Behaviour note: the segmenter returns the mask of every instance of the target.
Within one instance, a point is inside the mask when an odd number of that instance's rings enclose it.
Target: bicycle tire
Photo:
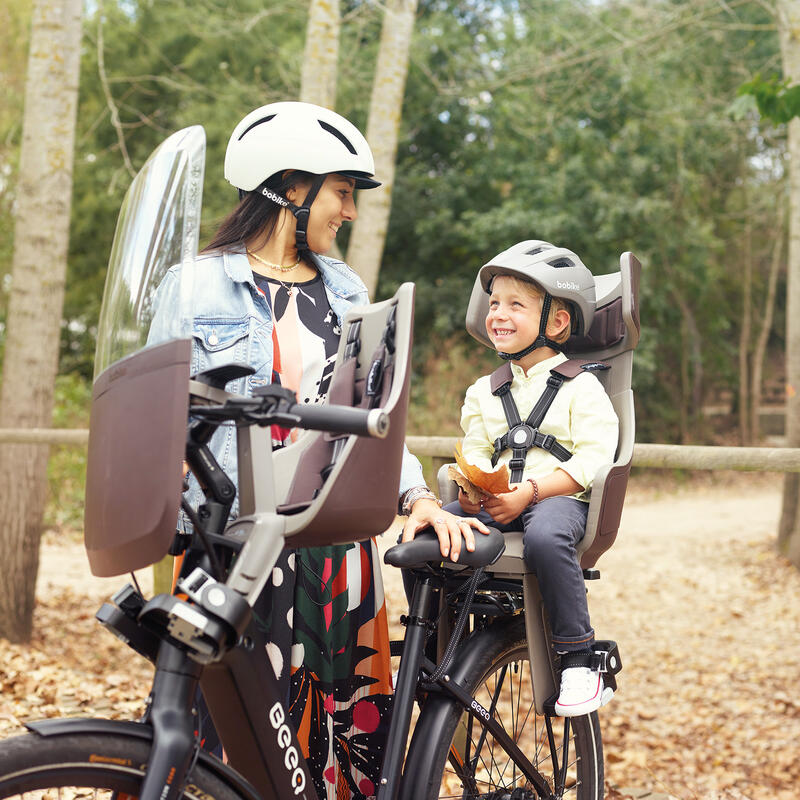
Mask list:
[[[604,792],[604,767],[599,721],[596,713],[574,718],[568,722],[558,717],[551,717],[559,766],[563,752],[563,731],[570,730],[566,779],[560,781],[553,763],[549,738],[544,717],[536,713],[532,700],[528,651],[523,616],[518,615],[474,633],[463,642],[454,658],[451,680],[458,681],[485,710],[494,709],[493,715],[503,726],[548,784],[553,795],[574,800],[602,800]],[[424,704],[412,738],[404,773],[402,796],[408,800],[459,798],[463,799],[512,797],[516,800],[532,800],[541,796],[490,734],[452,698],[443,694],[429,696]],[[498,686],[501,695],[508,690],[511,708],[500,701],[494,708],[491,698]]]
[[[40,736],[34,732],[0,741],[0,798],[7,800],[14,798],[37,800],[53,797],[64,798],[84,798],[91,792],[91,796],[101,798],[138,797],[151,744],[150,739],[115,733],[78,733]],[[242,800],[243,796],[213,771],[196,763],[186,780],[181,800]]]

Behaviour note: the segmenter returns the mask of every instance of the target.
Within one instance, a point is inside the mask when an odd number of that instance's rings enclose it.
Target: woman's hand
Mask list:
[[[489,529],[477,519],[460,517],[441,509],[435,501],[427,498],[421,498],[415,502],[403,529],[402,542],[411,541],[418,531],[430,526],[436,533],[440,543],[440,551],[443,557],[449,557],[453,561],[457,561],[461,552],[462,537],[468,551],[475,551],[474,527],[483,534],[489,534]]]
[[[531,483],[527,481],[509,492],[490,497],[484,500],[483,507],[498,524],[508,524],[518,517],[522,512],[533,500],[533,491]]]

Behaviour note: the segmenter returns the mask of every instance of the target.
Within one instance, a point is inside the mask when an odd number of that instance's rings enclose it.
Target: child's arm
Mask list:
[[[486,427],[481,409],[478,393],[478,382],[467,389],[462,409],[460,423],[465,435],[461,445],[463,458],[470,464],[478,467],[488,473],[493,470],[491,463],[494,447],[493,441],[490,437]]]
[[[571,458],[562,464],[561,469],[570,476],[580,487],[576,492],[591,488],[592,481],[599,470],[604,466],[613,462],[618,442],[619,423],[608,395],[598,380],[592,374],[584,374],[575,379],[575,391],[570,404]]]
[[[460,422],[464,435],[461,445],[462,454],[467,462],[486,471],[492,471],[491,459],[494,448],[489,439],[489,435],[482,415],[475,384],[467,389],[462,410]],[[458,496],[458,502],[465,513],[473,515],[478,514],[482,507],[480,502],[473,503],[460,488]]]

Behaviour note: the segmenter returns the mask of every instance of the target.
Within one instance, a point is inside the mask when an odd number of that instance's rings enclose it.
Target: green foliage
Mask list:
[[[752,107],[773,108],[775,122],[795,109],[797,92],[774,78],[743,81],[770,72],[780,50],[772,21],[762,4],[625,0],[603,3],[580,0],[421,0],[413,39],[389,229],[378,294],[386,297],[403,280],[417,281],[416,371],[444,383],[453,379],[453,368],[439,369],[443,341],[470,369],[483,367],[463,329],[464,311],[477,268],[493,255],[521,238],[543,238],[574,248],[597,274],[615,270],[621,252],[631,250],[643,261],[642,314],[644,329],[635,368],[640,438],[667,442],[703,433],[690,423],[704,397],[719,388],[735,388],[744,258],[750,258],[755,268],[754,307],[762,307],[769,254],[779,230],[777,208],[786,196],[784,132],[754,127]],[[208,137],[202,242],[236,198],[221,172],[228,133],[244,112],[261,103],[298,96],[308,3],[279,0],[108,0],[86,12],[69,264],[61,370],[90,376],[94,331],[117,213],[133,172],[171,131],[201,123]],[[365,127],[382,18],[381,4],[345,0],[342,13],[337,110]],[[0,45],[0,69],[17,64],[0,115],[0,253],[10,254],[11,186],[3,183],[6,166],[15,164],[24,62],[19,54],[31,0],[8,0],[1,17],[17,60]],[[430,430],[444,430],[441,408],[430,405]],[[112,125],[107,90],[120,117],[119,130]]]
[[[774,197],[782,191],[780,167],[770,174],[759,166],[767,153],[773,165],[782,158],[782,144],[753,136],[750,121],[732,119],[727,108],[741,78],[778,51],[775,33],[763,29],[764,11],[750,4],[726,12],[706,6],[703,13],[727,17],[703,25],[680,3],[583,4],[451,3],[426,3],[419,23],[408,88],[390,231],[380,284],[386,294],[401,280],[418,280],[417,363],[426,363],[440,340],[462,328],[464,312],[476,270],[498,251],[521,239],[546,239],[574,248],[597,274],[614,271],[621,251],[632,250],[643,261],[642,318],[645,328],[636,367],[640,436],[665,441],[687,435],[682,418],[698,413],[694,395],[735,383],[735,363],[744,236],[748,234],[762,262],[774,238]],[[643,29],[664,31],[638,46]]]
[[[49,492],[44,521],[46,527],[76,531],[82,530],[86,461],[86,452],[84,448],[71,446],[52,447],[48,467],[48,482]],[[57,376],[52,427],[58,428],[88,428],[91,393],[91,384],[74,373]]]
[[[751,80],[746,82],[739,87],[738,94],[741,99],[752,98],[755,102],[755,106],[761,116],[776,124],[785,124],[795,117],[800,115],[800,85],[789,86],[788,81],[782,80],[775,74],[765,78],[758,72]],[[740,116],[752,109],[752,104],[747,102],[733,104],[732,109],[735,115]]]

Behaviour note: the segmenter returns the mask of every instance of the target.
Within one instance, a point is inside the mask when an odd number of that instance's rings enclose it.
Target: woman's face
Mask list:
[[[355,183],[353,179],[337,174],[330,174],[326,178],[311,206],[307,231],[307,240],[311,251],[325,253],[332,247],[339,229],[344,221],[353,222],[357,216],[353,195]],[[292,201],[299,205],[303,202],[307,191],[304,187],[298,187],[297,198]]]

